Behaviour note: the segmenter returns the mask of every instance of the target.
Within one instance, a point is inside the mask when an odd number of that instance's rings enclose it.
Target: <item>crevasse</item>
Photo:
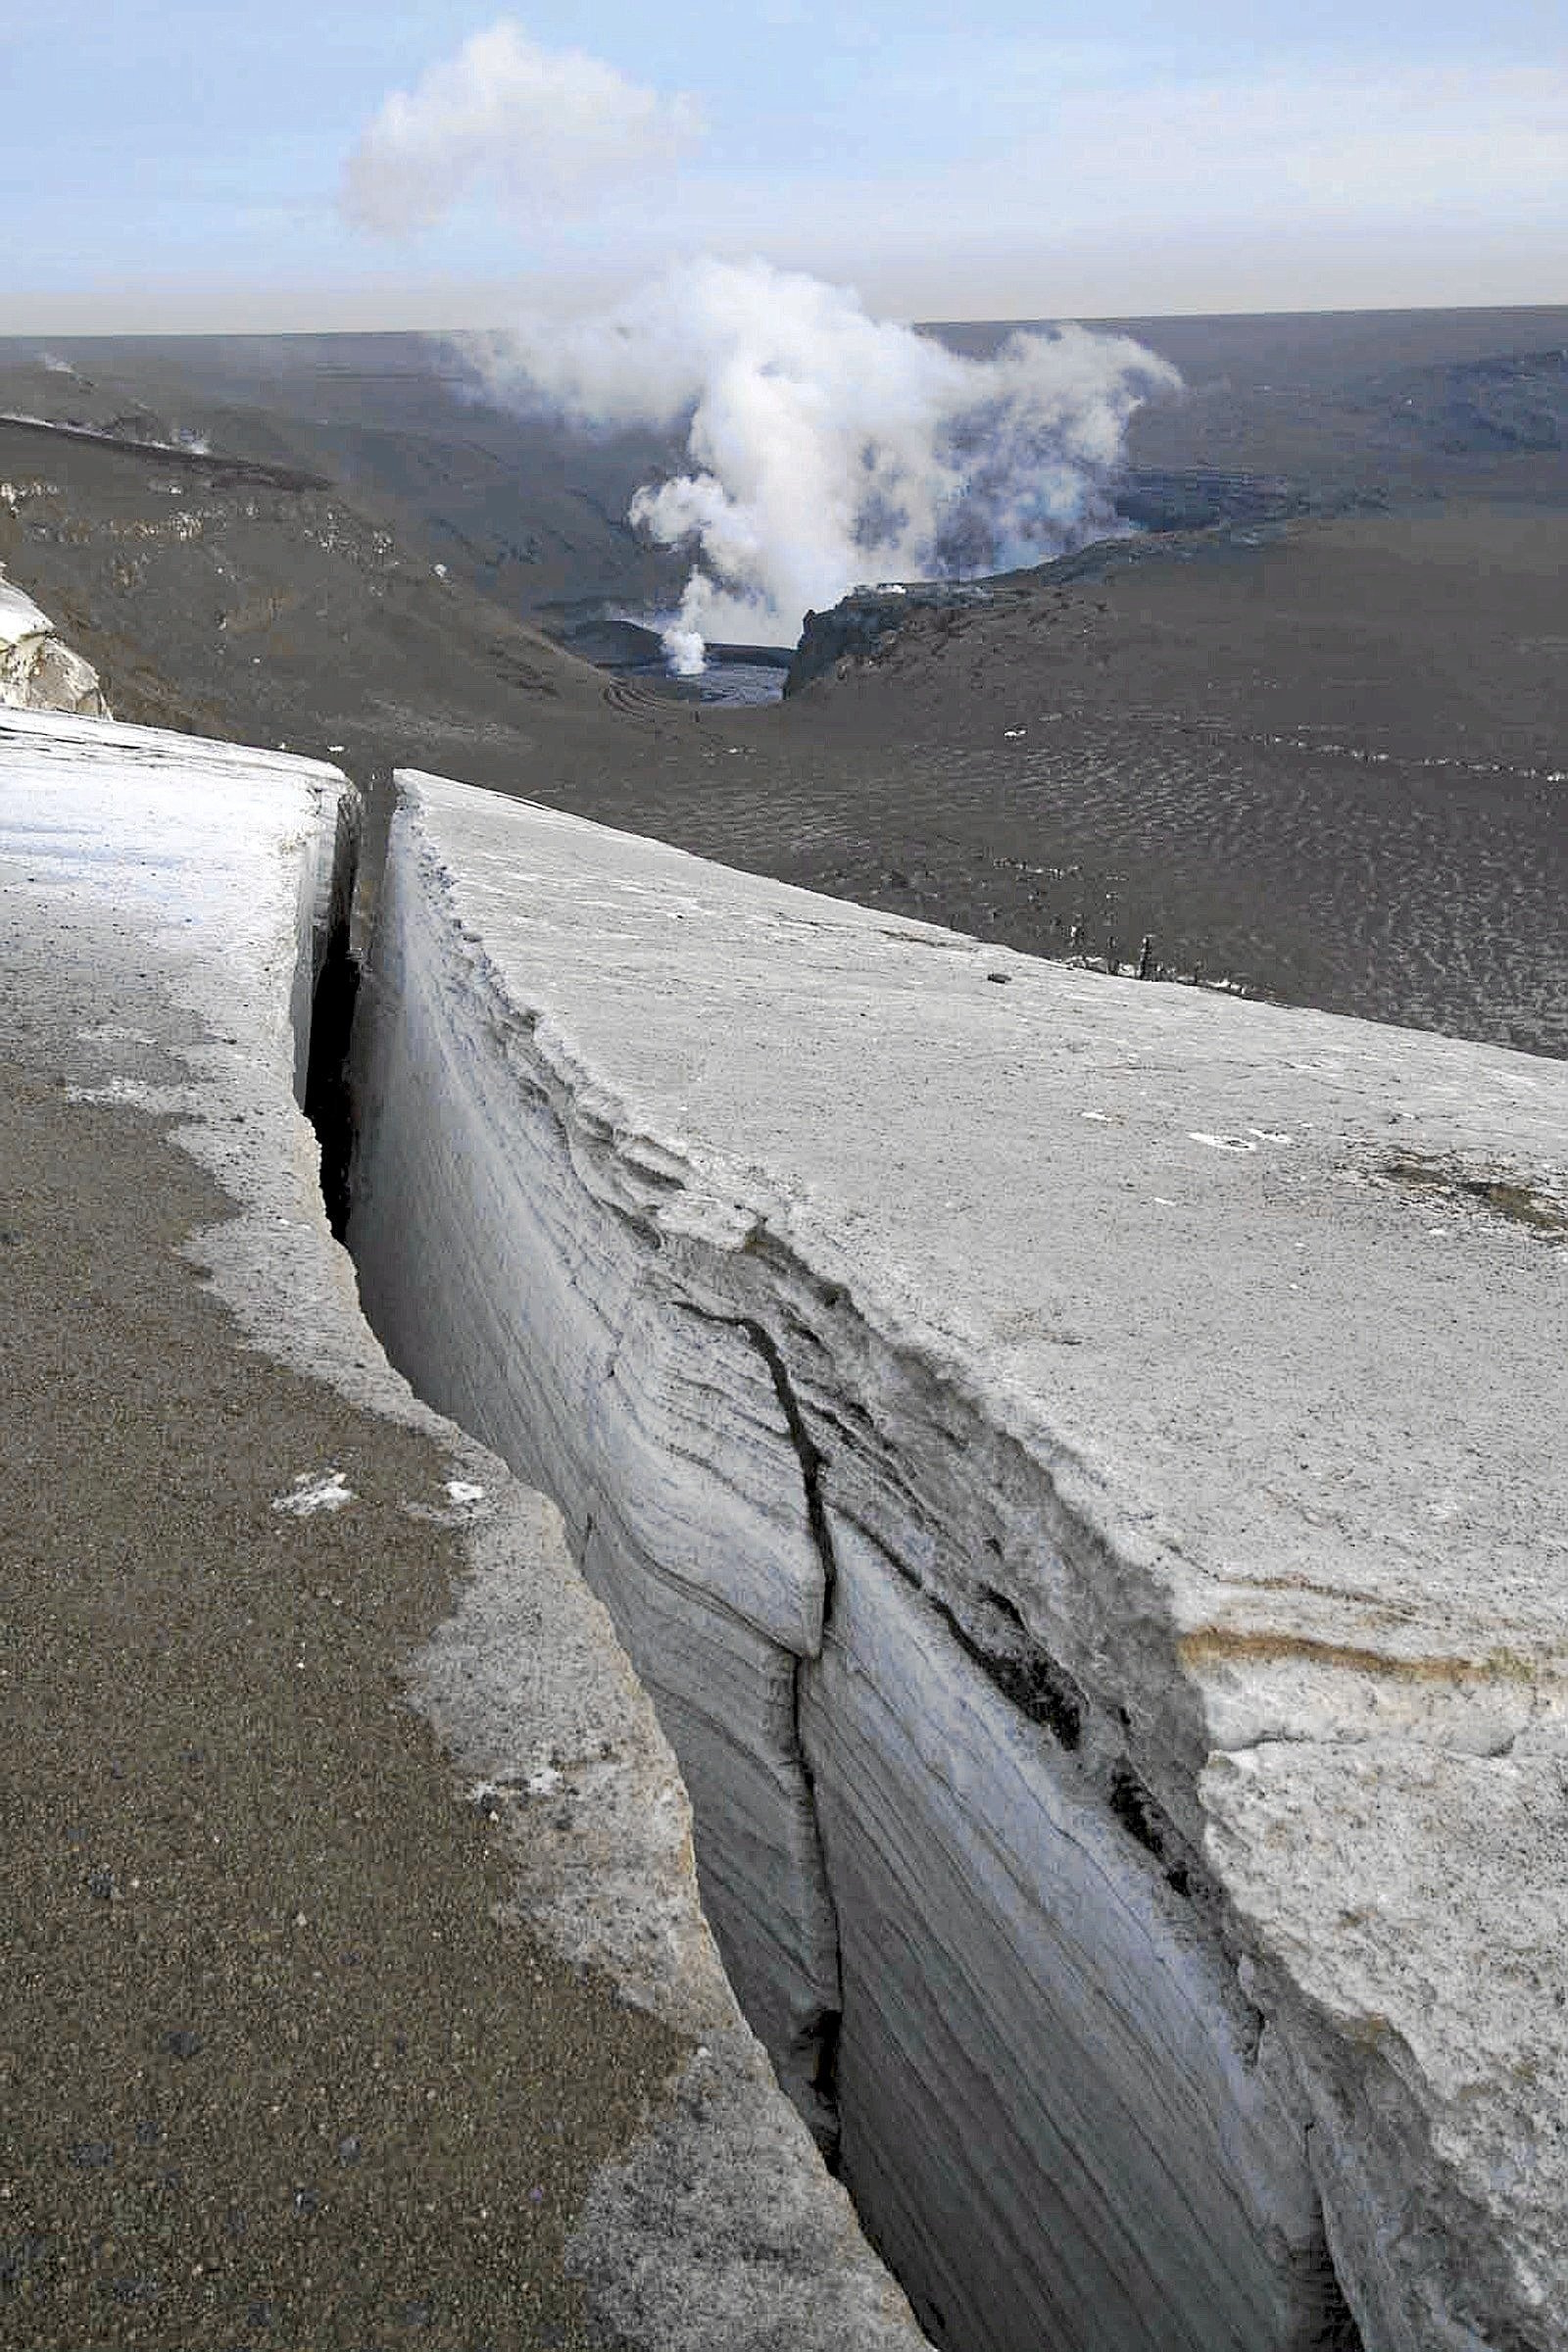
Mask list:
[[[1406,2060],[1387,2025],[1430,1982],[1418,1902],[1449,1805],[1478,1802],[1503,1715],[1515,1746],[1558,1701],[1469,1662],[1461,1549],[1432,1551],[1432,1627],[1411,1618],[1405,1526],[1424,1473],[1348,1420],[1333,1447],[1284,1455],[1284,1398],[1310,1421],[1398,1331],[1370,1321],[1318,1363],[1302,1334],[1343,1328],[1335,1301],[1280,1302],[1255,1348],[1256,1298],[1287,1234],[1330,1199],[1342,1247],[1403,1272],[1400,1204],[1342,1205],[1340,1118],[1384,1085],[1394,1033],[1263,1009],[1122,995],[516,804],[421,778],[405,783],[355,1041],[358,1151],[350,1239],[371,1321],[416,1387],[552,1495],[660,1713],[692,1794],[704,1899],[743,2004],[932,2334],[968,2352],[1307,2352],[1305,2347],[1476,2345],[1471,2311],[1525,2309],[1537,2208],[1520,2196],[1501,2230],[1481,2212],[1461,2140],[1434,2132],[1452,2055]],[[963,1163],[967,1055],[981,1107],[1015,1079],[1008,1164],[975,1136],[966,1157],[1039,1186],[1024,1221],[1048,1269],[886,1194]],[[1416,1040],[1397,1048],[1411,1111],[1468,1144],[1519,1083],[1513,1057]],[[1027,1329],[1034,1386],[983,1362],[924,1308],[927,1286],[968,1271],[994,1330]],[[1092,1195],[1054,1191],[1050,1168],[1082,1164],[1085,1076],[1146,1126]],[[1302,1940],[1292,1906],[1332,1901],[1373,1920],[1405,1853],[1415,1925],[1379,1945]],[[1180,1206],[1203,1285],[1161,1245],[1128,1242],[1137,1152],[1157,1172],[1136,1214]],[[1511,1241],[1475,1276],[1476,1317],[1536,1277]],[[1068,1278],[1094,1283],[1126,1349],[1086,1348]],[[1239,1528],[1275,1545],[1219,1579],[1200,1557]],[[1492,2113],[1459,2086],[1466,2129],[1518,2132],[1502,2069]],[[1467,1951],[1432,2020],[1440,2036],[1472,1996]],[[1334,1789],[1373,1771],[1388,1804],[1358,1810]],[[1201,1407],[1217,1432],[1208,1453],[1182,1446]],[[1516,1655],[1536,1637],[1523,1585]],[[1452,1665],[1406,1665],[1446,1639]]]

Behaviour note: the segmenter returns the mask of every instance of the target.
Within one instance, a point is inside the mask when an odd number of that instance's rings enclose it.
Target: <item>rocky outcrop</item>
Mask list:
[[[931,2329],[956,2346],[1251,2352],[1363,2341],[1369,2352],[1568,2346],[1568,2091],[1561,1289],[1568,1219],[1568,1072],[1522,1056],[1307,1013],[1120,985],[738,874],[524,804],[406,778],[358,1049],[361,1138],[352,1242],[376,1328],[418,1387],[551,1493],[657,1703],[693,1793],[705,1900],[749,2011]]]
[[[1046,564],[982,579],[858,586],[823,612],[808,612],[783,691],[796,694],[815,679],[881,659],[917,614],[958,617],[977,607],[1017,604],[1051,587],[1102,576],[1132,563],[1248,534],[1302,514],[1328,514],[1384,503],[1376,494],[1317,489],[1283,476],[1231,472],[1204,467],[1144,467],[1130,470],[1115,496],[1114,511],[1126,527],[1120,535],[1102,537]]]
[[[935,582],[858,587],[821,613],[808,610],[804,618],[802,634],[786,677],[783,693],[789,697],[825,674],[844,675],[849,667],[874,660],[890,648],[914,613],[954,613],[994,602],[998,591],[989,583]]]
[[[58,711],[85,717],[107,717],[111,715],[96,670],[59,639],[48,616],[35,603],[0,573],[0,708]]]
[[[1141,467],[1130,470],[1115,497],[1116,514],[1140,530],[1161,532],[1201,530],[1227,524],[1253,526],[1315,511],[1327,511],[1338,503],[1286,476],[1229,471],[1200,466]]]

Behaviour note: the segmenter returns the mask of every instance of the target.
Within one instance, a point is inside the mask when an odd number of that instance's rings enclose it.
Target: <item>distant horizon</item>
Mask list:
[[[983,311],[910,316],[900,321],[917,329],[1082,324],[1094,328],[1161,323],[1222,323],[1241,320],[1465,316],[1568,315],[1568,294],[1553,300],[1334,303],[1203,309],[1183,308],[1107,311]],[[377,323],[150,325],[10,324],[0,311],[0,344],[36,344],[42,358],[54,344],[150,341],[374,339],[384,337],[451,338],[502,330],[509,323],[504,316],[418,323],[401,318]]]

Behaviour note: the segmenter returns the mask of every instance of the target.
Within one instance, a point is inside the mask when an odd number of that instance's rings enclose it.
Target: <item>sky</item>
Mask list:
[[[484,327],[523,304],[564,308],[614,298],[674,260],[752,256],[854,285],[879,314],[905,318],[1123,317],[1213,312],[1568,302],[1568,22],[1559,0],[1099,0],[1093,9],[1033,0],[755,0],[721,11],[709,0],[562,0],[505,11],[449,0],[0,0],[0,333]]]

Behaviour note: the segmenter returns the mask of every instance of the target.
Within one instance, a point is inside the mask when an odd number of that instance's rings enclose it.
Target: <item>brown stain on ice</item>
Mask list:
[[[1400,1656],[1354,1644],[1342,1644],[1306,1636],[1207,1626],[1179,1637],[1176,1651],[1182,1666],[1195,1669],[1226,1662],[1281,1663],[1296,1662],[1411,1684],[1459,1686],[1468,1683],[1503,1682],[1537,1684],[1559,1679],[1552,1664],[1504,1647],[1490,1651],[1480,1658],[1431,1655]]]

